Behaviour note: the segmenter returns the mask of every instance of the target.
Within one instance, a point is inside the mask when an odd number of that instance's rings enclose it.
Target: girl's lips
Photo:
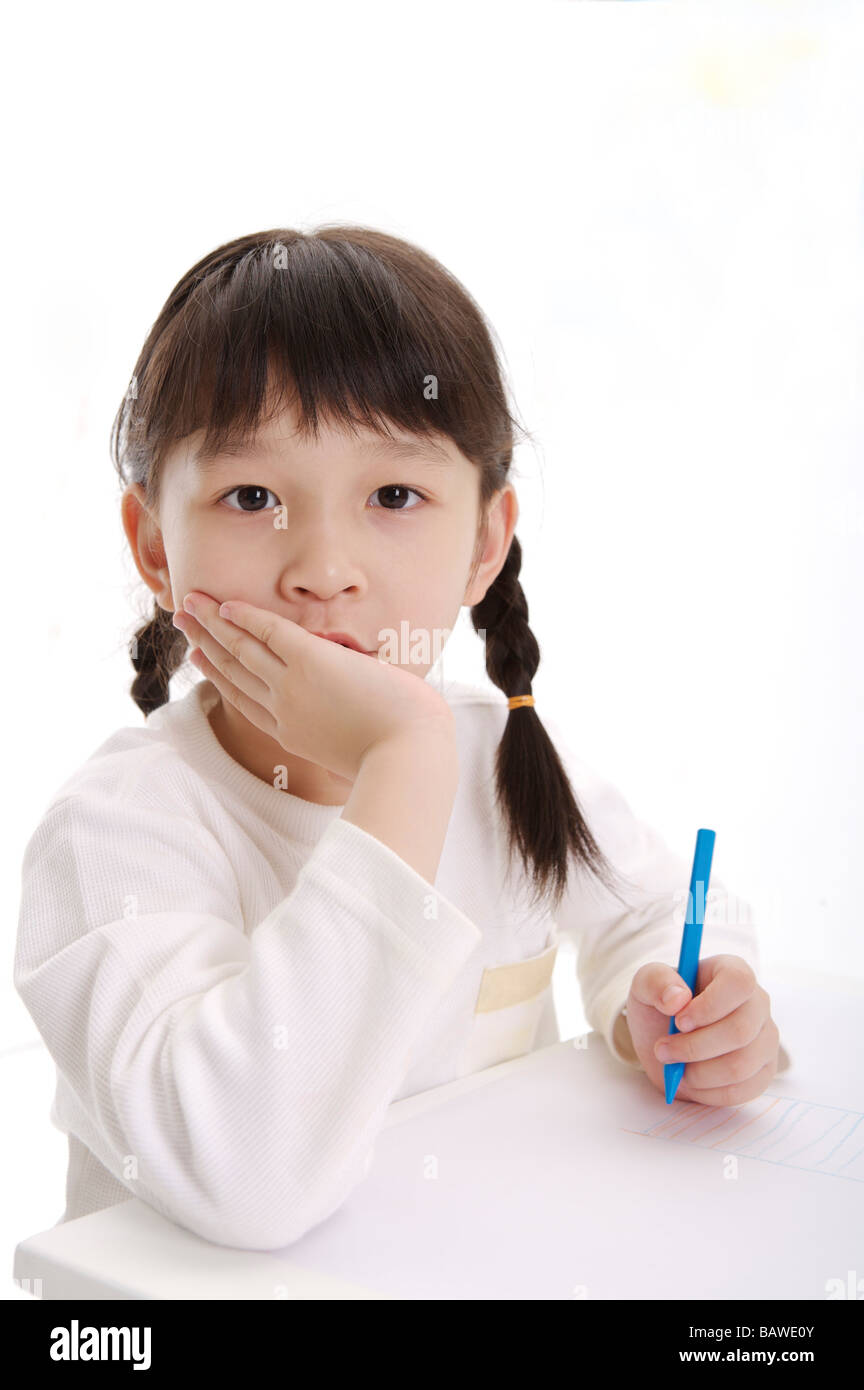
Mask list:
[[[347,647],[362,654],[377,656],[377,651],[369,651],[363,648],[352,638],[349,635],[341,633],[332,633],[328,634],[320,633],[312,633],[314,635]]]

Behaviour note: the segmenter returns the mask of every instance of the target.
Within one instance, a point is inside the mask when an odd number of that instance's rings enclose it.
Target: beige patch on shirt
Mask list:
[[[474,1013],[485,1013],[517,1004],[538,994],[548,986],[552,978],[558,946],[556,941],[539,955],[526,960],[484,969]]]
[[[548,1002],[558,943],[554,941],[541,954],[524,960],[485,968],[482,975],[469,1036],[462,1053],[458,1075],[466,1075],[531,1052],[534,1045],[543,1012]]]

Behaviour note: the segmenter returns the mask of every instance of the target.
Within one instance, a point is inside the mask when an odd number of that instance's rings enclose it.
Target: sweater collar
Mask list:
[[[234,759],[221,745],[207,717],[219,698],[219,693],[211,681],[203,679],[196,682],[185,696],[171,701],[155,710],[146,720],[147,728],[160,730],[181,755],[214,789],[227,788],[254,813],[275,830],[305,843],[315,844],[329,824],[341,815],[343,805],[328,805],[310,802],[265,782]]]

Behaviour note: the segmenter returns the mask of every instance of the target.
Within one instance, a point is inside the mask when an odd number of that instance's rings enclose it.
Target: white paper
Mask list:
[[[796,1093],[796,1066],[755,1101],[725,1110],[677,1100],[671,1107],[643,1074],[626,1070],[609,1054],[600,1036],[591,1033],[587,1048],[564,1042],[530,1056],[515,1070],[381,1131],[369,1175],[338,1211],[298,1242],[272,1256],[402,1299],[594,1299],[741,1298],[826,1299],[833,1279],[848,1284],[851,1270],[864,1276],[864,1117],[850,1101],[860,1081],[847,1059],[854,1054],[862,1000],[851,994],[802,1002],[804,1028],[783,1033],[794,1062],[805,1054],[808,1078],[829,1077],[832,1055],[846,1058],[848,1103],[834,1106]]]

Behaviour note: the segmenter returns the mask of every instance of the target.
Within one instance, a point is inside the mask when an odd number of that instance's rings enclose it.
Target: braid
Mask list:
[[[146,717],[156,709],[168,702],[170,677],[181,665],[188,647],[185,637],[173,625],[173,614],[155,603],[153,617],[137,631],[130,645],[130,656],[137,673],[129,692]]]
[[[551,891],[553,908],[557,908],[567,886],[569,854],[618,896],[611,880],[616,876],[592,835],[584,819],[561,759],[533,705],[509,710],[506,726],[496,753],[496,803],[505,816],[510,858],[517,848],[526,871],[533,873],[534,903]],[[480,603],[471,608],[471,621],[476,631],[485,630],[485,661],[488,677],[509,697],[532,693],[531,686],[540,661],[540,647],[528,623],[528,604],[518,577],[522,560],[521,545],[514,534],[504,566]]]

